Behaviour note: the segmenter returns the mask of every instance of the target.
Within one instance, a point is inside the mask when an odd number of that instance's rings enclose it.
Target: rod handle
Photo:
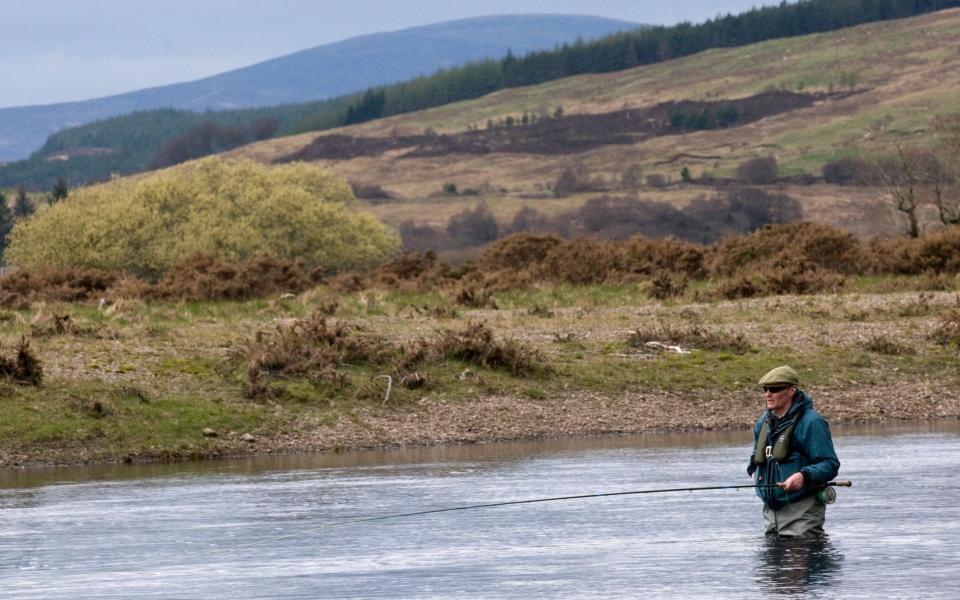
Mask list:
[[[849,480],[836,480],[830,482],[826,484],[827,486],[846,487],[852,487],[853,483]]]

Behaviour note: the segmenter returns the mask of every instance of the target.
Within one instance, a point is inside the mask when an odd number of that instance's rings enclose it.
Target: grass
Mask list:
[[[795,364],[807,386],[838,391],[936,381],[938,386],[960,386],[957,349],[951,336],[945,344],[934,333],[956,321],[956,292],[898,291],[923,283],[922,278],[857,278],[851,294],[763,298],[732,302],[698,302],[691,291],[666,303],[650,299],[643,285],[589,286],[543,286],[495,295],[497,309],[452,309],[451,301],[435,293],[366,292],[339,296],[332,320],[397,346],[421,339],[439,343],[441,331],[470,331],[467,324],[483,322],[503,349],[481,362],[476,345],[399,369],[391,363],[352,362],[341,367],[341,385],[297,372],[271,379],[272,394],[257,399],[244,394],[248,348],[258,331],[275,331],[279,321],[306,318],[336,295],[323,287],[282,302],[132,303],[108,315],[83,304],[5,311],[1,353],[7,356],[40,309],[70,315],[80,325],[94,323],[115,333],[111,337],[60,334],[34,339],[31,344],[43,365],[44,379],[39,387],[0,381],[0,455],[6,465],[15,456],[51,461],[177,459],[247,452],[252,448],[241,438],[245,433],[283,448],[285,439],[301,440],[298,446],[349,447],[352,434],[332,434],[333,430],[377,432],[375,443],[391,443],[405,438],[385,425],[403,414],[418,414],[425,402],[468,408],[493,397],[552,404],[579,393],[602,399],[637,393],[681,394],[709,406],[712,399],[753,398],[757,376],[776,364]],[[544,368],[510,370],[497,361],[537,355]],[[653,349],[645,342],[660,337],[665,345],[680,343],[690,354]],[[385,374],[392,378],[389,398]],[[478,339],[472,333],[460,343]],[[217,437],[203,435],[208,427]]]

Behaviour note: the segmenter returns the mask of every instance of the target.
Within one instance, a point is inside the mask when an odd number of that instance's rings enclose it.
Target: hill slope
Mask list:
[[[236,153],[267,162],[316,157],[352,181],[381,186],[396,199],[373,207],[382,218],[396,225],[408,220],[437,225],[483,198],[501,222],[509,221],[517,211],[533,202],[538,211],[552,213],[582,205],[590,192],[554,200],[553,186],[565,168],[581,169],[594,183],[595,192],[626,193],[622,176],[631,165],[638,165],[644,175],[658,175],[675,184],[664,188],[639,187],[638,196],[682,205],[712,188],[678,183],[684,166],[694,176],[729,177],[741,161],[758,156],[775,156],[784,174],[819,174],[824,161],[888,149],[891,143],[930,143],[930,122],[934,115],[960,111],[960,10],[954,9],[903,20],[875,23],[829,33],[777,40],[734,49],[719,49],[663,63],[613,73],[579,76],[525,88],[508,89],[479,99],[328,132],[283,138],[248,146]],[[626,109],[651,110],[670,102],[693,101],[722,104],[727,100],[745,99],[779,89],[810,96],[811,103],[729,128],[690,132],[667,131],[640,139],[575,147],[565,152],[523,146],[542,130],[544,121],[520,126],[522,114],[542,114],[562,106],[565,119],[587,115],[610,115]],[[890,231],[884,205],[874,190],[818,185],[794,186],[783,180],[778,186],[800,200],[805,217],[846,227],[863,236]],[[517,123],[507,136],[524,150],[488,147],[478,152],[466,151],[469,144],[442,154],[429,150],[439,145],[430,138],[405,149],[396,145],[425,131],[482,139],[487,123],[500,123],[509,117]],[[343,136],[394,140],[377,152],[339,158],[316,151],[327,145],[343,144]],[[450,185],[478,192],[470,195],[441,195]],[[569,133],[569,139],[581,142],[596,131]]]
[[[335,96],[432,72],[436,70],[487,57],[501,57],[509,50],[521,54],[538,49],[548,49],[578,37],[595,38],[614,32],[635,28],[637,24],[597,17],[562,15],[504,15],[454,21],[390,32],[367,35],[309,49],[240,69],[191,82],[146,89],[98,99],[60,104],[0,109],[0,162],[24,158],[54,132],[96,120],[140,110],[169,107],[196,110],[254,107],[306,101]]]

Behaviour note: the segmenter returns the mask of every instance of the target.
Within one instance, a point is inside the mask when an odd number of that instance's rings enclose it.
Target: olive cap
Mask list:
[[[787,384],[795,386],[799,384],[799,378],[797,372],[789,366],[785,365],[774,368],[766,373],[759,381],[759,385],[763,386],[779,384]]]

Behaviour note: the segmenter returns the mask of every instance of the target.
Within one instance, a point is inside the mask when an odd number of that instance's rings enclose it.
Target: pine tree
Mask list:
[[[12,229],[14,224],[14,216],[7,203],[6,196],[0,191],[0,254],[1,256],[6,247],[7,243],[7,236]]]
[[[67,198],[69,191],[66,183],[63,178],[58,178],[49,195],[49,200],[51,205]]]
[[[33,214],[35,208],[29,199],[23,187],[22,186],[17,189],[13,208],[14,216],[18,219],[22,219],[28,217]]]

